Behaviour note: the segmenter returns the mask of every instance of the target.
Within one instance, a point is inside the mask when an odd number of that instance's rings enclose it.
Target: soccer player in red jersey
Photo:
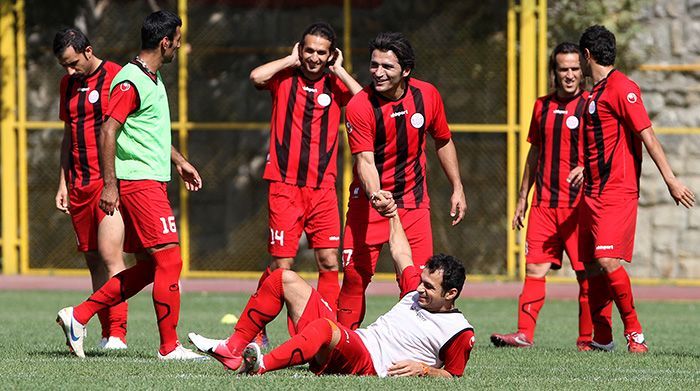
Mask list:
[[[338,305],[338,319],[342,325],[355,329],[362,323],[365,311],[365,291],[374,273],[381,248],[389,239],[389,222],[386,217],[398,212],[404,225],[413,255],[414,264],[418,267],[423,265],[432,254],[432,236],[426,176],[426,142],[428,134],[434,139],[438,158],[447,177],[452,185],[451,206],[452,226],[463,220],[467,205],[460,177],[457,156],[448,126],[441,97],[434,85],[411,77],[415,62],[415,56],[409,41],[401,33],[380,33],[370,44],[370,71],[372,83],[355,96],[348,105],[346,115],[350,149],[354,157],[354,169],[347,215],[342,255],[344,270],[344,277]],[[387,192],[387,197],[379,197],[379,191]]]
[[[171,126],[167,93],[159,70],[163,64],[172,62],[180,45],[182,20],[170,11],[157,11],[146,17],[141,30],[142,48],[138,56],[122,68],[112,81],[109,107],[106,113],[108,117],[101,128],[100,155],[104,184],[98,206],[109,216],[119,209],[124,219],[125,231],[125,251],[136,253],[137,263],[113,277],[85,301],[76,307],[67,307],[59,311],[57,321],[63,329],[69,349],[79,357],[84,357],[83,344],[87,322],[100,310],[117,305],[139,292],[147,285],[153,283],[152,295],[160,338],[159,358],[163,360],[201,359],[205,357],[181,346],[176,331],[180,309],[180,288],[179,281],[182,263],[175,219],[167,195],[166,187],[171,175],[170,162],[174,163],[188,190],[195,191],[201,188],[201,179],[196,169],[176,151],[171,142]]]
[[[532,208],[529,215],[526,242],[526,275],[518,304],[518,332],[507,334],[492,334],[491,341],[496,346],[532,347],[538,314],[544,303],[546,276],[549,270],[562,268],[563,251],[567,253],[579,285],[579,336],[577,342],[578,350],[589,350],[592,331],[591,317],[588,305],[588,285],[583,264],[579,258],[578,235],[578,218],[581,184],[583,180],[583,154],[582,143],[583,115],[588,95],[581,87],[582,78],[581,55],[577,45],[566,42],[555,47],[550,57],[549,67],[554,83],[555,91],[537,99],[534,106],[528,138],[531,144],[522,178],[520,193],[512,225],[513,229],[523,229],[530,189],[535,185]]]
[[[55,199],[57,208],[70,216],[75,230],[78,250],[83,253],[91,276],[93,292],[97,290],[110,278],[125,268],[122,252],[124,229],[122,218],[118,211],[109,217],[97,206],[103,183],[99,162],[98,143],[100,128],[108,107],[109,87],[114,77],[121,67],[113,62],[102,60],[95,55],[89,40],[79,29],[67,28],[56,33],[53,43],[53,51],[60,65],[64,67],[67,73],[60,81],[60,100],[59,117],[64,123],[64,134],[62,142],[58,190]],[[102,330],[101,347],[107,349],[126,349],[127,302],[115,306],[98,312]]]
[[[400,276],[401,300],[390,310],[365,329],[352,330],[336,322],[334,313],[322,299],[317,291],[291,270],[278,270],[273,272],[251,297],[229,340],[210,339],[191,332],[189,338],[197,348],[220,361],[226,368],[249,374],[260,374],[307,363],[311,371],[317,374],[348,374],[364,376],[402,376],[459,377],[463,374],[475,341],[473,328],[454,304],[465,282],[465,270],[459,261],[450,256],[440,254],[431,257],[422,271],[413,264],[410,247],[397,215],[390,222],[390,248],[397,272]],[[285,303],[292,328],[292,338],[263,356],[258,344],[250,342],[261,328],[281,312]]]
[[[277,268],[292,269],[302,231],[306,233],[310,248],[314,249],[319,272],[318,291],[331,307],[335,309],[339,290],[338,273],[338,248],[340,241],[340,221],[335,185],[337,170],[338,133],[341,110],[361,87],[342,66],[343,58],[341,51],[336,47],[336,34],[328,23],[316,23],[307,27],[290,55],[262,65],[251,71],[250,79],[256,88],[269,90],[272,100],[270,147],[264,177],[269,183],[268,205],[270,238],[268,249],[273,259],[261,277],[260,284]]]
[[[615,35],[602,26],[596,25],[586,29],[580,39],[579,45],[584,57],[584,72],[592,76],[594,84],[586,105],[585,116],[584,149],[586,177],[584,187],[581,230],[582,257],[588,276],[590,293],[589,300],[594,327],[592,348],[602,350],[611,350],[614,346],[609,312],[602,311],[612,299],[615,303],[622,319],[628,350],[634,353],[643,353],[649,351],[637,316],[629,276],[620,261],[631,262],[632,258],[638,203],[643,144],[659,170],[674,201],[688,208],[692,207],[695,201],[694,193],[676,178],[655,135],[637,84],[614,67],[616,52]]]

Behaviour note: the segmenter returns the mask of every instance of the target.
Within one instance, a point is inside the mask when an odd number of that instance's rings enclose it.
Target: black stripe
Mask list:
[[[296,93],[298,86],[298,77],[292,77],[292,84],[287,102],[287,109],[284,126],[282,140],[281,144],[277,142],[277,134],[271,135],[275,140],[275,148],[278,166],[283,182],[286,178],[289,155],[291,132],[293,121],[295,101],[296,99]]]
[[[550,202],[549,204],[551,208],[556,208],[558,205],[560,188],[559,187],[561,150],[562,127],[566,114],[560,114],[555,117],[553,128],[552,153],[551,157],[550,178]],[[566,111],[566,104],[559,104],[556,110]]]
[[[394,189],[393,194],[397,207],[402,208],[404,204],[403,196],[406,185],[406,162],[408,158],[408,138],[406,122],[407,113],[403,113],[395,116],[396,140],[396,158],[394,176]],[[400,113],[405,111],[404,104],[400,103],[397,105],[392,106],[393,110],[393,113]]]
[[[76,130],[79,161],[82,178],[81,184],[84,186],[89,183],[89,167],[87,153],[87,147],[85,139],[85,121],[86,107],[85,109],[87,95],[85,90],[81,90],[78,95],[77,114]]]
[[[380,183],[380,188],[383,188],[382,179],[384,170],[386,139],[386,132],[382,110],[379,100],[374,95],[370,99],[372,104],[375,118],[376,131],[374,145],[374,159]]]
[[[609,160],[605,162],[605,149],[602,123],[599,116],[599,112],[598,101],[603,93],[607,83],[607,78],[601,82],[600,89],[593,99],[595,103],[595,110],[593,114],[589,113],[594,132],[595,144],[598,154],[598,158],[596,163],[598,168],[598,175],[600,179],[599,190],[599,195],[601,194],[610,176],[612,162],[615,150],[619,141],[619,125],[618,128],[618,135]],[[591,196],[592,192],[592,183],[586,187],[586,194]],[[587,159],[587,164],[590,164],[589,159]],[[588,158],[590,154],[588,152],[587,157]]]
[[[298,165],[297,170],[297,186],[306,186],[306,182],[308,174],[308,169],[311,144],[313,116],[315,105],[316,104],[315,99],[316,93],[311,90],[315,90],[314,84],[307,84],[306,99],[302,124],[302,135]]]
[[[99,150],[99,142],[100,138],[101,126],[104,120],[102,110],[102,91],[107,73],[106,69],[101,67],[95,89],[99,94],[98,100],[93,104],[93,108],[94,126],[93,128],[96,145],[97,145]]]
[[[579,154],[579,143],[582,142],[579,138],[584,123],[583,118],[586,100],[580,95],[576,106],[574,116],[579,120],[579,126],[573,129],[570,129],[570,157],[569,168],[572,169],[578,166]],[[572,183],[569,187],[569,207],[573,206],[582,186],[574,187]]]
[[[636,171],[637,177],[637,189],[639,189],[639,185],[642,161],[642,155],[638,153],[635,147],[635,143],[636,137],[633,130],[630,130],[627,139],[628,139],[629,147],[632,153],[635,164]],[[618,121],[618,130],[622,124]]]
[[[331,78],[327,76],[324,85],[324,93],[331,97],[331,104],[325,107],[321,119],[321,131],[319,144],[318,175],[316,187],[320,187],[326,170],[327,170],[330,159],[336,149],[336,146],[338,138],[337,128],[333,134],[335,135],[330,149],[326,150],[327,141],[329,130],[329,114],[331,105],[333,101],[332,87]]]
[[[68,162],[69,166],[70,178],[66,178],[66,180],[70,180],[71,187],[75,184],[75,181],[77,176],[77,172],[75,168],[74,160],[72,150],[73,141],[72,138],[72,124],[70,102],[73,88],[76,80],[72,77],[68,79],[67,89],[66,87],[64,100],[65,104],[64,108],[66,116],[66,123],[69,127],[71,136],[70,144],[70,149],[68,155]]]
[[[537,192],[536,206],[540,204],[542,200],[542,194],[544,177],[544,167],[546,148],[545,149],[546,141],[546,126],[549,109],[549,105],[552,99],[551,95],[543,101],[540,118],[539,128],[540,138],[540,145],[538,159],[538,169],[536,172],[535,184]]]
[[[413,166],[414,174],[414,181],[415,185],[413,189],[416,207],[422,203],[424,197],[425,175],[421,163],[421,159],[423,152],[423,146],[425,135],[425,127],[427,119],[425,112],[424,102],[422,94],[419,88],[411,86],[410,89],[414,99],[415,110],[423,116],[424,120],[423,125],[418,130],[418,152]]]

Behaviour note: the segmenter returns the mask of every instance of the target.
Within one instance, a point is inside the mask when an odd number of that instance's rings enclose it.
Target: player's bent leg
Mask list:
[[[338,278],[339,274],[339,263],[338,261],[339,253],[337,248],[320,248],[315,250],[315,256],[319,272],[317,290],[326,302],[330,305],[334,312],[337,312],[337,303],[340,290],[340,286]]]
[[[579,305],[579,320],[578,324],[579,328],[579,335],[577,341],[577,347],[579,351],[585,351],[592,350],[591,346],[593,329],[589,301],[589,286],[585,271],[576,271],[576,276],[579,287],[578,301]]]
[[[257,288],[256,290],[260,288],[271,272],[279,268],[280,269],[291,270],[294,264],[294,258],[288,257],[273,257],[273,258],[269,265],[265,270],[259,279]],[[269,339],[266,332],[266,328],[264,326],[260,331],[255,337],[254,342],[263,348],[269,347]]]
[[[124,223],[118,210],[113,215],[103,217],[99,224],[97,237],[98,243],[98,252],[106,270],[106,277],[110,278],[125,269],[125,265],[123,257],[124,233]],[[106,349],[123,349],[127,348],[126,342],[128,303],[124,302],[111,307],[106,311],[108,329],[103,331],[103,336],[100,346]],[[97,315],[101,316],[102,312]]]
[[[378,256],[381,249],[381,245],[376,246],[364,246],[354,249],[344,249],[343,254],[344,274],[341,288],[338,299],[338,308],[337,319],[340,324],[353,330],[358,328],[364,319],[366,308],[365,290],[371,281]]]
[[[90,274],[92,287],[92,292],[96,292],[99,288],[103,286],[109,278],[105,265],[97,251],[88,251],[83,253]],[[109,336],[110,329],[109,314],[109,308],[104,308],[97,313],[101,327],[101,333],[102,341],[106,340]]]

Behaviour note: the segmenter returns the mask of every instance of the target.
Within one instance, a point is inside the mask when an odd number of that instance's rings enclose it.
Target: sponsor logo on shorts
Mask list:
[[[330,236],[328,239],[328,240],[333,241],[339,241],[340,239],[340,237],[338,236]]]
[[[596,245],[596,250],[612,250],[614,249],[614,245],[598,245],[597,247]]]

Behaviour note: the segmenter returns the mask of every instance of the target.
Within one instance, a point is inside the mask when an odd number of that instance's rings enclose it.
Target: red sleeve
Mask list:
[[[123,124],[130,113],[131,114],[140,108],[140,98],[135,86],[130,81],[124,81],[113,88],[111,94],[110,93],[109,105],[106,116],[114,119]]]
[[[542,107],[543,103],[541,99],[537,99],[533,108],[533,111],[530,123],[529,131],[528,135],[527,140],[530,144],[539,147],[541,143],[540,136],[540,132],[539,132],[541,125],[540,126]]]
[[[652,125],[647,112],[642,101],[640,89],[635,83],[630,80],[626,80],[619,84],[615,91],[618,95],[617,99],[618,109],[618,113],[628,127],[636,132],[640,132]]]
[[[60,120],[64,122],[68,121],[68,116],[66,112],[66,107],[65,109],[66,103],[65,99],[66,93],[68,76],[67,75],[61,78],[59,90],[60,95],[59,116]]]
[[[274,96],[279,88],[283,80],[287,78],[292,76],[293,72],[291,68],[287,68],[278,72],[267,82],[263,88],[269,90],[272,95]]]
[[[334,95],[340,107],[346,107],[353,95],[347,86],[338,78],[334,76],[335,82],[335,91],[333,91]]]
[[[451,133],[448,126],[443,101],[438,91],[433,86],[433,116],[431,125],[427,130],[435,140],[449,140],[451,137]]]
[[[375,128],[374,127],[374,115],[366,93],[360,93],[350,100],[346,112],[348,139],[352,155],[360,152],[374,151]]]
[[[475,343],[475,337],[473,329],[465,329],[455,336],[441,349],[440,356],[441,359],[444,363],[444,370],[445,370],[454,376],[461,377],[463,374],[470,356],[471,351]]]
[[[416,290],[421,281],[420,277],[421,273],[421,270],[412,265],[410,265],[403,270],[400,277],[399,286],[401,291],[399,297],[402,298],[408,293]]]

